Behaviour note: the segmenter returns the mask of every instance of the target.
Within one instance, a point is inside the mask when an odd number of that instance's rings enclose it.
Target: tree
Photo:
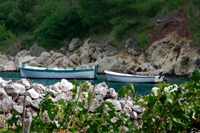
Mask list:
[[[36,40],[39,44],[39,45],[48,49],[58,48],[62,47],[65,42],[65,41],[69,41],[73,38],[78,37],[82,37],[87,31],[87,27],[82,23],[80,18],[77,13],[77,9],[75,8],[73,8],[65,12],[55,14],[50,17],[49,17],[44,21],[42,23],[35,31],[34,33]]]

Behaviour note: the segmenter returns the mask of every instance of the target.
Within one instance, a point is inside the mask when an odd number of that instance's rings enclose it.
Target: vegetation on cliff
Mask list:
[[[189,0],[191,1],[183,0],[113,0],[96,0],[98,1],[90,0],[42,0],[44,1],[36,0],[0,0],[0,50],[4,50],[17,40],[21,42],[21,48],[27,48],[35,42],[47,49],[56,49],[61,47],[75,37],[84,38],[96,34],[104,34],[111,36],[112,40],[110,43],[114,44],[119,47],[120,47],[127,38],[136,38],[135,44],[140,47],[144,47],[143,44],[148,44],[152,39],[147,33],[151,31],[159,31],[159,23],[166,24],[168,20],[164,19],[178,9],[183,8],[189,17],[183,18],[187,20],[179,22],[189,24],[189,28],[184,30],[190,30],[190,38],[194,40],[195,44],[199,45],[200,28],[199,19],[199,10],[200,4],[199,0]]]

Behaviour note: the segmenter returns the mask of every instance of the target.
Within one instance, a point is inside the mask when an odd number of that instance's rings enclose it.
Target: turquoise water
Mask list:
[[[97,80],[89,80],[93,85],[96,84],[103,82],[105,82],[108,86],[110,88],[114,88],[117,92],[119,89],[119,88],[125,85],[127,85],[127,83],[122,83],[108,82],[108,81],[105,75],[98,75],[99,79]],[[137,92],[138,96],[148,95],[152,88],[156,86],[156,84],[134,84],[135,91]],[[5,80],[12,80],[14,82],[21,79],[21,77],[20,73],[14,72],[16,73],[12,72],[14,73],[0,73],[0,77],[1,77]],[[29,80],[33,83],[39,83],[44,85],[45,86],[52,85],[56,83],[62,81],[58,79],[31,79]],[[186,82],[190,79],[183,77],[166,77],[167,81],[168,79],[169,84],[178,84],[178,85],[182,83]],[[84,82],[84,80],[79,80],[80,82]],[[69,81],[71,81],[70,79]]]

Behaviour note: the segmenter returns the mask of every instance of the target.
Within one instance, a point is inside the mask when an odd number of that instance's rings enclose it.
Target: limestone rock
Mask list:
[[[5,90],[3,90],[5,89],[0,87],[0,100],[4,98],[8,97],[8,96]]]
[[[35,99],[39,98],[40,95],[32,88],[33,89],[31,89],[27,91],[28,93],[31,97],[31,98]]]
[[[26,65],[30,66],[41,67],[41,64],[37,63],[37,61],[36,60],[32,60]]]
[[[23,106],[19,105],[15,105],[14,108],[14,110],[18,112],[19,114],[23,114]]]
[[[17,68],[14,61],[9,61],[5,63],[2,68],[2,71],[6,72],[9,71],[16,71],[17,69]]]
[[[30,47],[30,53],[35,56],[39,56],[44,50],[44,48],[43,48],[37,45],[39,44],[35,43]]]
[[[74,85],[70,82],[65,79],[62,79],[60,85],[60,87],[59,88],[65,92],[72,90],[74,87]]]
[[[136,105],[132,106],[132,109],[133,111],[141,113],[142,112],[146,109],[142,107],[139,106],[139,105]]]
[[[27,79],[23,78],[22,79],[17,81],[17,83],[21,84],[25,86],[26,90],[29,90],[31,85],[30,84],[30,83]]]
[[[41,54],[37,59],[37,63],[41,64],[45,64],[43,63],[46,62],[49,57],[50,59],[51,55],[47,52],[42,52]]]
[[[121,111],[122,110],[120,102],[116,100],[111,99],[107,99],[106,101],[111,102],[115,107],[116,111]]]
[[[103,97],[103,98],[107,95],[108,89],[108,87],[105,82],[101,82],[103,83],[99,83],[99,84],[95,86],[95,94],[98,95],[102,95]]]
[[[69,46],[69,51],[73,51],[77,46],[80,46],[78,45],[79,39],[77,38],[73,38],[70,43]]]
[[[35,99],[37,100],[33,100],[33,102],[31,104],[32,107],[36,109],[39,109],[39,105],[42,100],[43,99]]]
[[[23,105],[24,103],[24,96],[19,96],[17,100],[18,105]],[[33,102],[30,96],[26,96],[26,106],[30,106],[32,103]]]
[[[130,118],[133,119],[137,119],[138,117],[137,113],[134,111],[133,110],[130,114]]]
[[[100,105],[99,99],[98,101],[95,97],[92,105],[91,107],[90,105],[89,111],[93,113],[96,112],[96,107],[97,109]]]
[[[73,64],[77,66],[80,65],[80,59],[78,55],[79,54],[72,54],[69,58],[69,59]]]
[[[62,98],[63,99],[66,100],[67,99],[67,95],[64,93],[60,93],[62,94],[58,94],[55,98],[56,100],[60,102]]]
[[[126,104],[123,108],[124,113],[127,114],[131,112],[132,111],[131,107],[130,107],[127,105]]]
[[[25,86],[21,84],[17,83],[13,83],[14,87],[19,89],[20,90],[19,95],[23,95],[26,91]]]
[[[30,88],[33,88],[36,92],[40,94],[44,92],[45,90],[45,89],[44,85],[36,83],[33,83]]]
[[[14,103],[11,97],[7,97],[1,100],[0,101],[0,113],[6,112],[5,113],[11,112],[14,106]]]
[[[118,92],[117,94],[114,88],[109,88],[109,89],[106,96],[107,99],[111,98],[112,99],[117,100],[118,96]]]
[[[65,56],[63,54],[51,51],[52,56],[51,57],[52,60],[54,61],[59,58]]]
[[[14,99],[17,98],[17,97],[19,94],[21,90],[22,89],[18,88],[13,84],[7,84],[5,87],[5,89],[8,95],[12,96]]]

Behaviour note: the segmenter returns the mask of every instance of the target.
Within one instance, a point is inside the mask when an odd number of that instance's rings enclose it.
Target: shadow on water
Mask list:
[[[94,85],[99,83],[104,82],[108,85],[109,88],[114,88],[117,92],[120,88],[121,87],[127,85],[127,83],[123,83],[109,82],[108,81],[105,75],[98,75],[99,79],[97,80],[87,80],[90,82]],[[133,84],[136,92],[137,92],[138,96],[148,95],[152,88],[156,86],[156,84]],[[12,80],[14,82],[21,79],[21,77],[20,73],[14,72],[12,73],[0,73],[0,77],[1,77],[5,80]],[[56,83],[62,81],[59,79],[31,79],[29,80],[33,83],[39,83],[44,85],[45,86],[52,85]],[[171,85],[174,84],[180,85],[180,84],[188,81],[189,79],[185,77],[175,77],[169,76],[171,77],[166,77],[166,78]],[[79,80],[77,81],[83,82],[86,80]],[[68,80],[71,81],[73,80]]]

